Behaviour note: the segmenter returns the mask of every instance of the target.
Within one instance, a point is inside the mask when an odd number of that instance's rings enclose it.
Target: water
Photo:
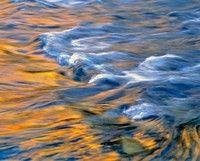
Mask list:
[[[0,105],[0,160],[38,161],[47,160],[64,160],[68,161],[83,160],[112,161],[125,160],[166,161],[170,160],[191,161],[200,161],[200,114],[199,110],[200,82],[200,2],[196,0],[165,0],[161,1],[155,0],[146,1],[142,0],[71,0],[67,1],[61,0],[1,0],[0,5]]]

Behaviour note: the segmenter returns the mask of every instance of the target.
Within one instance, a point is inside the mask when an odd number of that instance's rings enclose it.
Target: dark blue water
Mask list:
[[[51,122],[42,126],[36,123],[29,131],[23,130],[15,135],[9,135],[12,139],[9,148],[5,148],[6,139],[0,137],[0,142],[2,149],[2,160],[10,159],[25,160],[96,160],[133,160],[166,161],[164,160],[196,161],[200,160],[200,141],[199,137],[200,115],[200,17],[200,2],[196,0],[151,0],[147,1],[141,0],[71,0],[67,1],[61,0],[4,0],[1,6],[2,14],[0,30],[2,41],[5,47],[1,48],[2,52],[7,53],[17,52],[19,56],[12,61],[6,56],[1,59],[10,62],[2,65],[5,69],[8,64],[12,66],[13,62],[18,62],[19,70],[27,71],[31,74],[18,78],[14,85],[19,88],[14,91],[20,91],[22,86],[32,87],[37,95],[27,97],[27,93],[13,102],[27,105],[19,109],[24,113],[26,109],[30,114],[29,122],[34,117],[39,117],[44,122]],[[48,118],[49,114],[54,115],[54,107],[62,110],[53,118]],[[19,146],[31,138],[36,138],[24,147]],[[40,115],[40,109],[49,112],[43,117],[43,111]],[[22,139],[16,139],[16,135],[23,135]],[[37,138],[43,140],[38,147]],[[9,79],[17,79],[11,73]],[[2,127],[6,128],[8,123],[4,122]],[[64,120],[61,126],[58,120]],[[34,76],[33,80],[26,79]],[[9,111],[9,107],[2,111]],[[37,114],[31,115],[36,110]],[[11,44],[15,47],[10,48]]]

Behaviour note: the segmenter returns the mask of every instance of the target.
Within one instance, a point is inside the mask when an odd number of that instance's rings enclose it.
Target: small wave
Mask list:
[[[92,3],[96,1],[94,0],[66,0],[68,1],[62,0],[11,0],[14,2],[34,2],[45,5],[45,6],[52,7],[74,7],[86,5]]]

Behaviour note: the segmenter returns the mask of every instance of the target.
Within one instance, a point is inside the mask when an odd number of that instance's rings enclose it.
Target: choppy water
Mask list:
[[[49,160],[61,160],[72,161],[79,160],[116,161],[123,160],[166,161],[170,160],[189,161],[200,161],[200,63],[200,2],[196,0],[108,0],[0,0],[0,7],[0,139],[0,160],[38,161]]]

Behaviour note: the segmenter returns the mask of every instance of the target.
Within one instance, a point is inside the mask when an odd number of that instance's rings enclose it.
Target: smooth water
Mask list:
[[[0,160],[13,161],[42,161],[46,160],[67,161],[85,160],[108,161],[134,160],[151,161],[200,161],[200,40],[200,2],[195,0],[79,0],[0,0],[0,7],[0,139]]]

